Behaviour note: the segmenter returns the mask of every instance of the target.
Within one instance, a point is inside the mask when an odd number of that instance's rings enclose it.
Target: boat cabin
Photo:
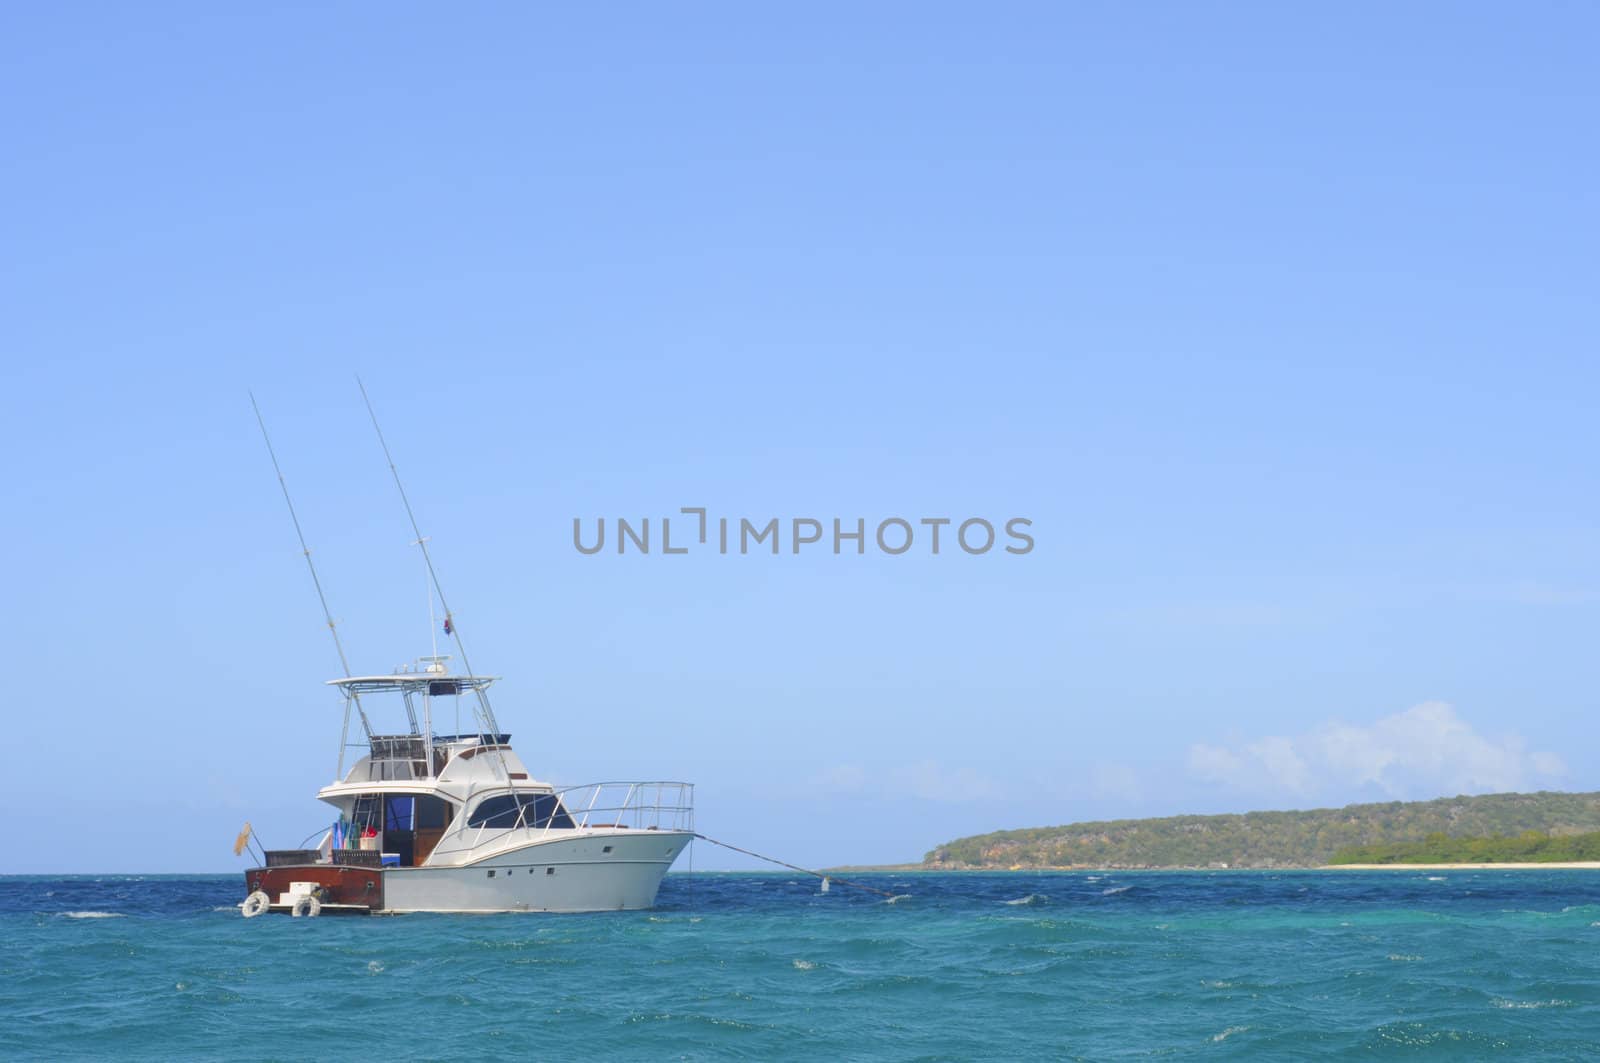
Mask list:
[[[484,832],[524,828],[571,829],[577,826],[551,785],[534,780],[510,746],[511,735],[497,729],[483,693],[495,677],[449,675],[441,658],[423,658],[419,665],[387,676],[352,677],[329,681],[345,695],[345,742],[341,746],[340,777],[317,795],[339,809],[340,816],[321,846],[322,860],[335,862],[354,853],[378,853],[382,867],[424,866],[447,834],[471,831],[480,839]],[[404,709],[407,729],[401,733],[376,733],[368,703],[377,695],[397,696]],[[434,721],[452,717],[460,723],[463,698],[471,696],[467,716],[483,728],[473,733],[435,734]],[[364,744],[348,743],[351,722],[357,721],[366,733]],[[342,756],[347,749],[364,747],[365,752],[345,771]]]

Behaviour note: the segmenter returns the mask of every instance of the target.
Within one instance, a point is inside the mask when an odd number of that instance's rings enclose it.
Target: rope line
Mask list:
[[[695,837],[713,844],[754,858],[829,881],[875,893],[887,897],[892,898],[896,896],[892,892],[802,867],[703,835],[696,832]]]

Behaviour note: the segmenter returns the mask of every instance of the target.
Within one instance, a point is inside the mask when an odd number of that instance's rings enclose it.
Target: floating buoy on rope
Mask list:
[[[696,833],[694,837],[724,848],[767,862],[822,879],[821,892],[827,893],[834,878],[821,872],[802,867]],[[888,898],[892,902],[910,895],[907,894],[897,895],[892,892],[842,878],[837,878],[840,884],[872,892]]]
[[[262,890],[254,890],[246,899],[241,906],[242,915],[246,918],[251,918],[261,915],[270,908],[270,896]]]

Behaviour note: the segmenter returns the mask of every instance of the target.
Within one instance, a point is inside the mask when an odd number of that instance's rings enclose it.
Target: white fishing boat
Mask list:
[[[694,836],[692,784],[678,782],[608,782],[561,788],[533,777],[497,724],[485,694],[494,677],[450,674],[447,658],[429,657],[392,674],[330,680],[344,695],[346,729],[355,720],[366,730],[365,753],[316,795],[339,813],[316,849],[266,850],[264,864],[246,872],[245,915],[276,911],[310,915],[339,912],[573,912],[649,908],[668,869]],[[439,735],[432,728],[441,699],[470,702],[469,717],[486,725],[475,733]],[[374,729],[378,698],[401,702],[409,725],[383,734]]]
[[[435,653],[386,675],[353,675],[259,408],[258,420],[345,676],[329,681],[343,696],[343,727],[335,779],[316,794],[338,812],[316,848],[260,851],[261,864],[244,873],[248,894],[240,908],[247,918],[274,911],[303,915],[337,912],[583,912],[651,907],[665,873],[694,837],[693,786],[680,782],[603,782],[563,788],[534,777],[498,724],[487,693],[495,677],[474,674],[405,492],[374,413],[373,422],[421,552],[429,582],[429,624]],[[438,655],[436,601],[443,615],[442,632],[454,642],[464,669],[453,674],[449,656]],[[359,725],[358,757],[347,771],[352,722]],[[437,734],[434,721],[454,718],[456,734]],[[234,845],[238,855],[253,841],[248,823]],[[461,733],[463,705],[472,730]]]

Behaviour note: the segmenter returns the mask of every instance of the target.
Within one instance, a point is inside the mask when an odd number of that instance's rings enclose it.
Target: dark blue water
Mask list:
[[[669,875],[655,912],[568,915],[240,918],[240,877],[0,877],[0,1053],[3,1057],[524,1059],[805,1058],[905,1059],[1194,1057],[1575,1059],[1600,1057],[1600,872],[1576,871],[1265,873],[1044,873],[861,875],[860,880],[910,896],[895,903],[836,884],[828,894],[800,875]]]

